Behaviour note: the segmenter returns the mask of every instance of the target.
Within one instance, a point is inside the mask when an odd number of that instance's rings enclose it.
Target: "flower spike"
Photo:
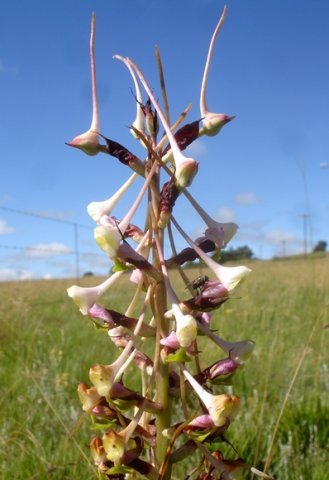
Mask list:
[[[219,223],[209,216],[187,190],[198,171],[199,162],[184,155],[184,150],[202,135],[213,136],[234,117],[209,112],[206,101],[206,91],[211,60],[216,40],[226,14],[226,5],[210,43],[202,80],[200,96],[201,115],[194,121],[182,124],[192,104],[186,108],[175,123],[171,125],[165,83],[160,55],[156,48],[159,79],[162,95],[162,104],[156,97],[139,67],[127,57],[115,55],[128,69],[134,82],[132,94],[136,103],[136,118],[130,125],[131,134],[145,146],[147,157],[142,159],[123,145],[103,135],[99,123],[94,45],[95,39],[95,14],[91,20],[90,49],[92,103],[92,120],[89,130],[73,139],[68,145],[80,149],[88,155],[106,154],[135,171],[108,200],[90,202],[86,209],[94,222],[94,238],[113,263],[111,276],[98,285],[89,288],[73,285],[67,291],[82,313],[97,330],[119,353],[105,360],[95,360],[89,370],[90,385],[80,382],[77,391],[84,413],[76,424],[75,431],[85,417],[91,417],[94,429],[101,433],[91,439],[90,448],[99,478],[145,477],[149,480],[164,480],[171,477],[173,464],[187,458],[199,449],[202,457],[196,466],[186,464],[195,480],[220,478],[224,480],[240,478],[246,465],[241,459],[223,457],[219,443],[225,441],[237,452],[224,436],[238,412],[241,399],[230,391],[215,389],[231,385],[233,376],[242,369],[255,348],[252,340],[234,342],[223,340],[211,326],[211,312],[230,299],[235,288],[252,270],[244,266],[228,268],[218,264],[211,256],[211,252],[220,253],[237,231],[236,223]],[[204,233],[193,241],[173,217],[173,209],[182,192],[203,221]],[[114,215],[116,206],[138,175],[142,178],[134,199],[119,220]],[[192,280],[180,266],[196,259],[214,271],[212,278],[202,275]],[[174,235],[179,232],[186,241],[182,251],[178,251]],[[109,289],[122,274],[127,278],[110,294]],[[177,281],[178,273],[189,292],[186,299]],[[210,362],[208,355],[212,346],[221,354]],[[144,210],[146,221],[134,220],[138,210]],[[165,260],[168,239],[172,257]],[[113,309],[112,302],[121,304],[119,310]],[[170,399],[180,397],[179,407]],[[133,376],[138,368],[140,381]],[[189,401],[193,395],[193,407]],[[172,223],[178,230],[173,232]]]
[[[90,129],[83,134],[79,135],[72,140],[67,145],[77,148],[83,151],[88,155],[93,156],[99,153],[99,118],[98,103],[96,85],[96,72],[94,50],[95,26],[95,15],[93,12],[91,23],[90,50],[91,71],[92,91],[92,120],[91,124]]]
[[[215,136],[221,129],[224,125],[235,118],[235,116],[229,116],[224,114],[218,113],[213,113],[208,111],[206,100],[206,89],[209,70],[213,49],[217,36],[224,22],[227,10],[225,5],[223,12],[212,37],[209,48],[203,77],[200,95],[200,110],[202,119],[203,127],[200,131],[199,135]]]

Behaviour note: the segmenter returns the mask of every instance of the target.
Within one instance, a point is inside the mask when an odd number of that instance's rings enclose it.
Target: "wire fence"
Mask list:
[[[109,271],[110,267],[109,261],[93,242],[91,231],[94,227],[49,215],[4,206],[0,206],[1,215],[0,222],[0,280],[15,280],[27,278],[54,277],[73,277],[80,278],[82,274],[91,273],[103,274]],[[36,234],[33,230],[37,231],[38,243],[35,243]]]

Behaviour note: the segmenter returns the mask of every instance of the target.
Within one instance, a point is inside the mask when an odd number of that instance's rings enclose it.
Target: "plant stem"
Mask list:
[[[170,426],[171,420],[171,412],[172,408],[169,393],[169,365],[163,362],[161,355],[160,342],[161,334],[168,335],[168,325],[165,319],[164,315],[167,309],[167,298],[165,282],[163,280],[156,285],[154,290],[153,305],[153,312],[157,327],[154,365],[155,370],[156,397],[156,401],[160,402],[162,406],[162,410],[156,414],[156,421],[157,435],[155,452],[156,460],[156,467],[159,468],[164,462],[169,441],[170,440],[161,433]],[[154,210],[150,213],[152,219],[154,234],[156,240],[153,251],[153,265],[161,272],[164,261],[162,253],[163,247],[163,232],[158,230],[154,213],[158,210],[159,194],[159,182],[152,184],[152,206]],[[169,480],[171,475],[169,467],[163,478]]]

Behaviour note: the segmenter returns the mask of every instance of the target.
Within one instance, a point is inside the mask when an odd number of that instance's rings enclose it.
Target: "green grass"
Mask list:
[[[282,480],[324,480],[328,479],[329,393],[328,329],[323,328],[328,323],[329,279],[329,257],[269,262],[251,262],[252,274],[231,299],[213,317],[212,327],[217,329],[220,335],[231,341],[249,338],[256,342],[255,352],[244,369],[235,376],[233,391],[242,398],[240,413],[228,432],[228,437],[244,460],[262,469],[267,458],[275,427],[277,431],[273,444],[269,472]],[[95,363],[110,363],[116,354],[107,336],[95,330],[88,318],[81,316],[77,308],[66,295],[66,289],[75,281],[41,281],[0,284],[0,407],[1,411],[0,460],[0,479],[46,479],[96,479],[88,448],[89,439],[92,434],[88,418],[71,438],[69,434],[82,413],[75,389],[80,380],[88,383],[88,368]],[[123,278],[109,291],[108,298],[111,308],[123,310],[134,290]],[[206,366],[221,356],[216,346],[210,348],[201,340],[202,364]],[[85,285],[97,284],[100,279],[90,277],[83,280]],[[281,411],[289,386],[292,390],[286,399],[285,408]],[[182,474],[174,470],[173,478],[184,478]],[[188,275],[192,278],[199,274],[189,270]],[[298,366],[298,374],[293,385],[292,380]],[[187,296],[187,291],[182,289],[182,297]],[[224,446],[231,456],[233,451]]]

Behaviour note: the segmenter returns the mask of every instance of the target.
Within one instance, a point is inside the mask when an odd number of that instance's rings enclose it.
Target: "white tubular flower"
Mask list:
[[[136,72],[156,110],[166,132],[168,140],[170,144],[175,164],[175,177],[178,188],[183,188],[190,185],[198,170],[198,162],[192,158],[188,158],[183,155],[171,130],[155,98],[151,89],[140,70],[135,63],[128,59],[127,59]]]
[[[110,215],[112,210],[128,189],[133,183],[139,174],[135,173],[130,176],[130,177],[118,190],[115,194],[108,199],[104,201],[96,202],[91,202],[87,207],[87,211],[90,216],[95,222],[99,222],[101,218],[105,215]]]
[[[113,274],[109,278],[99,285],[94,287],[82,287],[74,285],[67,289],[68,296],[72,298],[73,300],[78,306],[80,310],[83,315],[88,315],[88,311],[99,299],[106,291],[123,273],[122,271]]]
[[[206,100],[206,89],[209,70],[213,49],[217,36],[221,28],[225,18],[226,12],[226,6],[225,6],[221,17],[217,25],[215,30],[209,47],[206,64],[205,66],[200,95],[200,109],[202,120],[203,126],[200,131],[199,136],[204,134],[208,136],[213,136],[217,134],[225,124],[235,118],[235,116],[229,116],[224,114],[218,113],[213,113],[208,111]]]
[[[243,266],[231,267],[227,267],[220,265],[211,259],[210,259],[212,264],[211,268],[216,275],[219,280],[229,292],[232,292],[240,281],[242,281],[246,276],[250,274],[251,270],[247,267]]]
[[[210,416],[215,426],[221,427],[225,425],[227,421],[232,422],[236,415],[240,404],[240,398],[236,396],[231,396],[226,394],[214,395],[206,391],[195,379],[185,367],[183,367],[183,374],[207,409]]]
[[[197,323],[194,317],[190,314],[184,315],[177,304],[173,304],[172,307],[176,322],[176,333],[177,339],[181,347],[187,348],[193,343],[197,336]]]
[[[134,84],[136,93],[136,118],[132,125],[134,128],[144,134],[144,117],[141,106],[143,101],[140,86],[136,77],[135,73],[127,59],[119,55],[115,55],[112,57],[121,61],[125,64],[129,71],[133,79]],[[130,132],[137,141],[139,138],[133,128],[131,128]],[[145,148],[145,145],[143,141],[140,141],[141,145]]]
[[[95,24],[95,14],[93,14],[91,24],[90,49],[91,72],[92,88],[92,103],[93,107],[92,112],[92,120],[91,125],[89,130],[82,134],[76,137],[68,143],[68,145],[79,149],[83,151],[88,155],[92,156],[96,155],[100,151],[98,150],[99,144],[99,118],[98,103],[96,85],[96,72],[94,50]]]
[[[212,217],[210,217],[207,213],[199,204],[189,192],[186,188],[183,192],[186,197],[201,217],[208,227],[205,232],[205,236],[210,240],[214,242],[217,248],[221,248],[225,247],[235,234],[238,228],[238,225],[232,222],[223,223],[215,221]]]
[[[229,342],[224,340],[208,328],[208,326],[201,323],[199,328],[207,335],[227,354],[229,359],[233,361],[237,365],[242,367],[250,357],[253,351],[255,346],[255,342],[251,340],[246,340],[235,342]]]
[[[220,338],[221,343],[222,343],[221,347],[229,356],[235,363],[241,366],[249,359],[253,351],[256,343],[251,340],[247,340],[236,342],[227,342]]]
[[[225,223],[215,222],[217,226],[212,226],[207,228],[204,233],[205,237],[209,240],[213,241],[218,249],[226,247],[225,246],[235,234],[238,228],[236,224],[232,222]]]
[[[249,275],[252,270],[247,267],[243,266],[231,267],[225,267],[220,265],[211,258],[197,245],[190,238],[183,230],[175,219],[172,216],[172,221],[178,230],[198,255],[208,266],[215,274],[219,280],[229,292],[232,292],[239,282]]]

